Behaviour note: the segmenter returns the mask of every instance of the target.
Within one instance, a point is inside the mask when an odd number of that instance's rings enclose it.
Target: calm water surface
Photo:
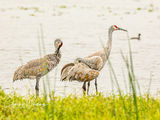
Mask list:
[[[7,92],[15,91],[21,95],[25,95],[29,92],[34,94],[35,80],[28,80],[18,81],[14,83],[12,81],[14,71],[22,64],[24,64],[30,60],[35,59],[40,57],[40,55],[37,37],[40,29],[40,24],[42,24],[44,33],[45,48],[46,54],[54,52],[53,42],[57,38],[63,39],[64,45],[61,50],[62,54],[62,58],[58,67],[48,74],[50,86],[51,90],[56,90],[56,95],[82,94],[82,83],[78,82],[60,82],[60,71],[64,64],[71,62],[78,57],[84,57],[103,48],[100,41],[106,44],[108,37],[108,28],[113,24],[114,24],[128,30],[131,37],[136,36],[140,32],[142,35],[141,41],[131,41],[132,45],[133,57],[135,74],[143,93],[147,91],[149,85],[150,73],[152,77],[151,90],[151,94],[156,94],[160,89],[160,45],[160,10],[159,6],[160,2],[152,0],[107,0],[98,0],[86,1],[84,0],[76,2],[73,0],[62,2],[58,0],[47,2],[42,1],[44,0],[39,0],[39,2],[35,2],[32,0],[25,0],[20,2],[17,0],[14,1],[10,0],[0,1],[0,17],[1,15],[0,24],[0,64],[1,68],[0,85]],[[126,56],[128,53],[128,49],[127,34],[120,31],[113,32],[113,39],[112,50],[110,55],[110,59],[116,72],[121,89],[126,92],[123,75],[123,71],[126,73],[125,65],[121,57],[120,51],[122,50]],[[108,65],[107,63],[98,78],[98,88],[100,92],[107,93],[112,89]],[[94,80],[91,84],[90,93],[95,93]],[[41,94],[43,91],[43,79],[40,82]]]

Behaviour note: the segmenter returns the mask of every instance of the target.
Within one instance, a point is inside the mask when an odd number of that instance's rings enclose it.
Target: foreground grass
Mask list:
[[[101,120],[112,120],[124,119],[122,120],[129,119],[133,119],[134,120],[136,117],[135,110],[133,102],[133,97],[129,95],[123,95],[123,99],[126,107],[126,110],[124,110],[122,102],[121,97],[113,95],[109,95],[106,97],[100,94],[96,96],[78,97],[73,96],[69,96],[64,98],[56,97],[52,97],[52,100],[48,101],[46,101],[45,97],[38,98],[38,99],[33,96],[25,97],[18,96],[15,94],[9,95],[5,94],[3,90],[0,89],[0,119],[9,119],[7,120],[14,119],[20,119],[18,120],[25,119],[30,119],[28,120],[34,119],[38,119],[42,120],[42,119],[69,120],[96,120],[94,119]],[[154,98],[146,96],[145,96],[141,98],[137,96],[137,101],[139,112],[138,111],[139,117],[139,119],[146,120],[156,120],[160,119],[160,98]]]

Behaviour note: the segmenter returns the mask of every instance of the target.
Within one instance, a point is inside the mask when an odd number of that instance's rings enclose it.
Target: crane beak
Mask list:
[[[117,31],[118,30],[121,30],[127,32],[129,31],[126,30],[118,27]]]

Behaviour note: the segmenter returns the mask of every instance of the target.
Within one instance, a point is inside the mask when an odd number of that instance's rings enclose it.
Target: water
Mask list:
[[[60,38],[63,40],[64,44],[62,48],[62,58],[60,63],[56,69],[49,73],[50,86],[51,90],[56,90],[56,95],[82,94],[82,90],[81,88],[83,83],[77,82],[60,82],[60,70],[65,64],[71,62],[78,57],[84,57],[92,53],[102,49],[100,39],[105,45],[108,38],[108,28],[113,24],[114,24],[128,30],[131,37],[136,36],[140,33],[142,34],[142,41],[131,41],[132,46],[135,75],[140,84],[143,94],[147,91],[149,85],[150,75],[152,73],[151,93],[156,94],[160,89],[160,72],[159,74],[160,66],[160,33],[159,35],[160,27],[160,18],[159,1],[151,0],[98,0],[87,1],[83,0],[79,1],[70,0],[62,1],[57,0],[46,2],[42,0],[35,1],[31,0],[25,0],[21,1],[15,0],[7,0],[3,1],[0,1],[0,17],[1,15],[0,24],[0,64],[1,68],[0,85],[7,92],[15,91],[19,94],[26,95],[29,91],[34,94],[35,80],[27,80],[12,82],[13,74],[16,69],[22,64],[24,64],[30,60],[35,59],[40,57],[38,43],[37,34],[40,28],[41,23],[43,27],[46,53],[52,53],[54,50],[53,43],[56,38]],[[121,89],[125,91],[125,86],[122,71],[126,71],[120,52],[122,50],[126,56],[128,53],[128,45],[126,33],[118,31],[113,33],[113,39],[112,50],[110,55],[110,59],[116,72]],[[107,93],[112,90],[108,66],[107,63],[98,78],[98,88],[100,92]],[[91,84],[90,93],[95,93],[94,80]],[[41,94],[43,91],[43,79],[40,82]]]

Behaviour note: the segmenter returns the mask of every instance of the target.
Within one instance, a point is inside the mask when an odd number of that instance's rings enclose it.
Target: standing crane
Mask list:
[[[108,33],[108,40],[106,45],[103,49],[92,54],[84,58],[79,58],[75,60],[79,61],[79,65],[81,63],[86,64],[86,66],[93,70],[100,71],[104,66],[110,54],[111,49],[112,45],[112,33],[115,31],[119,30],[127,32],[127,30],[120,28],[115,25],[113,25],[109,28]],[[72,70],[76,64],[70,63],[66,65],[62,68],[61,73],[61,80],[68,80],[67,77],[68,76],[72,75],[72,77],[74,73],[71,72],[71,68]],[[96,93],[98,92],[97,85],[97,77],[99,76],[95,77],[95,83]],[[87,88],[85,87],[84,86],[86,85],[86,80],[85,82],[82,80],[78,80],[85,83],[83,84],[83,90],[86,91],[84,88]],[[89,92],[90,82],[92,80],[88,81],[87,80],[88,84],[88,88],[87,93]],[[84,76],[85,76],[86,72],[85,74],[81,74]],[[85,67],[83,70],[85,71]],[[77,69],[79,69],[78,67]],[[76,78],[75,79],[76,81]]]
[[[42,58],[29,61],[27,64],[21,66],[15,71],[13,79],[13,82],[17,80],[28,79],[36,79],[36,84],[35,88],[36,92],[36,96],[39,96],[39,82],[41,77],[45,75],[49,72],[59,64],[61,58],[61,54],[60,49],[62,47],[63,43],[60,39],[56,39],[54,43],[55,48],[55,52],[51,54],[49,54],[45,56]]]
[[[61,80],[63,81],[67,81],[65,80],[71,81],[75,80],[77,81],[84,82],[83,86],[82,86],[84,94],[85,94],[86,88],[86,82],[88,82],[92,80],[97,78],[99,74],[99,71],[91,68],[90,64],[87,63],[89,62],[85,63],[86,61],[81,62],[80,59],[81,58],[77,58],[74,62],[75,63],[71,63],[67,64],[62,68],[61,73]],[[98,59],[102,62],[101,58],[96,58]]]

